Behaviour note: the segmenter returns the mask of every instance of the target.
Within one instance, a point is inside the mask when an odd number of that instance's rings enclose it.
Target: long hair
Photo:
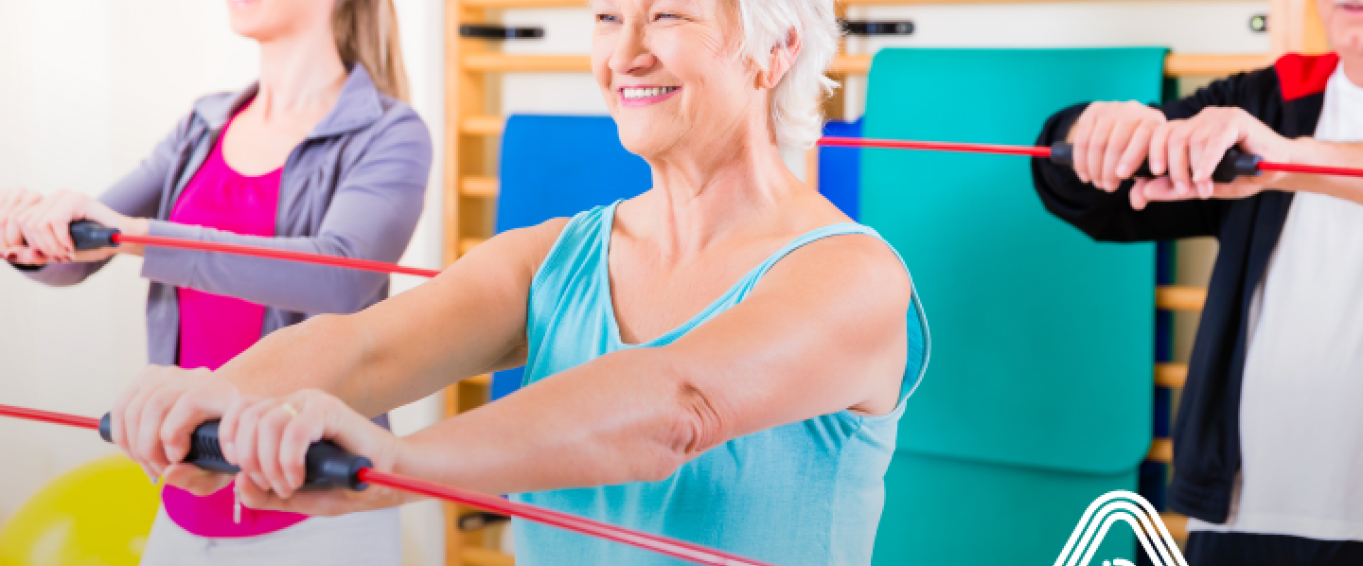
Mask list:
[[[396,13],[392,0],[337,0],[333,18],[333,32],[341,59],[348,65],[358,63],[364,65],[379,91],[398,100],[407,101],[409,92],[406,72],[402,57]]]

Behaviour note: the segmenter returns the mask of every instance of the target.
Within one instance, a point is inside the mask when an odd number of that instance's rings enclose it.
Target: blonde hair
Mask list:
[[[402,55],[395,9],[392,0],[337,0],[333,17],[333,31],[340,57],[347,65],[358,63],[366,68],[377,88],[385,94],[401,101],[408,101],[408,83]]]
[[[742,25],[743,41],[739,51],[763,72],[767,71],[773,49],[786,49],[792,30],[800,37],[801,49],[796,59],[774,91],[771,113],[771,120],[779,146],[805,149],[812,147],[821,135],[823,122],[822,103],[839,84],[824,75],[839,49],[838,42],[842,32],[835,15],[834,0],[736,0]]]

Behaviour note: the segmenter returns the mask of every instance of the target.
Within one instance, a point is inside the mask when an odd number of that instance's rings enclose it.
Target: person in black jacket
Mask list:
[[[1167,496],[1171,509],[1191,516],[1186,552],[1191,566],[1277,564],[1308,565],[1363,564],[1363,354],[1363,179],[1268,172],[1221,185],[1211,182],[1211,171],[1231,146],[1277,162],[1363,167],[1363,4],[1356,0],[1317,0],[1328,35],[1338,52],[1319,56],[1287,55],[1272,67],[1219,80],[1190,97],[1155,108],[1132,102],[1095,102],[1064,109],[1047,121],[1038,143],[1073,142],[1074,167],[1062,167],[1038,158],[1031,166],[1037,191],[1048,210],[1098,240],[1127,242],[1215,236],[1220,245],[1174,429],[1173,481]],[[1132,173],[1147,159],[1155,179],[1131,179]]]

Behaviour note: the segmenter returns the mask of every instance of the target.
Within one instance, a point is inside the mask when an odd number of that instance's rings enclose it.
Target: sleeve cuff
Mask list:
[[[1090,103],[1082,103],[1067,108],[1056,115],[1053,122],[1047,130],[1047,145],[1063,141],[1068,137],[1069,132],[1074,124],[1087,108]]]
[[[143,253],[142,276],[151,280],[175,286],[188,286],[197,267],[197,260],[203,252],[158,246],[146,246]],[[202,228],[173,223],[160,220],[151,220],[149,224],[149,235],[194,240],[202,239]]]

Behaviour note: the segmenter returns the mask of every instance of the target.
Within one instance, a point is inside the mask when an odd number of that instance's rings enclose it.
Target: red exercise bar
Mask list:
[[[1265,170],[1303,173],[1310,174],[1340,176],[1363,177],[1363,169],[1295,164],[1271,162],[1261,162],[1259,164],[1260,169]]]
[[[8,416],[30,420],[97,430],[99,426],[99,419],[84,417],[73,415],[5,405],[0,405],[0,416]]]
[[[950,142],[930,142],[907,140],[891,140],[836,137],[824,137],[817,143],[822,146],[846,147],[882,148],[1014,155],[1022,155],[1040,158],[1050,158],[1052,154],[1052,147],[1003,145]],[[1353,168],[1280,163],[1267,161],[1257,161],[1258,169],[1266,171],[1278,171],[1337,176],[1363,177],[1363,169]]]
[[[1017,155],[1045,158],[1051,157],[1051,148],[1044,147],[949,142],[930,142],[906,140],[892,140],[837,137],[822,137],[817,144],[823,146],[880,148],[959,152]]]
[[[113,243],[128,243],[171,248],[224,253],[290,261],[386,273],[411,275],[430,278],[439,275],[440,271],[401,266],[377,261],[348,258],[235,244],[220,243],[156,236],[134,236],[117,232],[112,235]]]
[[[540,507],[509,501],[501,498],[396,474],[379,472],[368,467],[361,467],[355,475],[359,482],[370,483],[504,514],[656,552],[676,558],[710,566],[772,566],[732,554],[666,537],[646,533]],[[86,417],[10,406],[0,404],[0,415],[99,430],[100,420]],[[214,428],[212,442],[216,451],[216,428]],[[308,460],[314,459],[310,448]]]
[[[678,540],[644,533],[540,507],[517,503],[500,498],[395,474],[379,472],[370,468],[362,468],[358,474],[360,481],[381,485],[541,523],[576,532],[638,547],[699,564],[718,566],[766,566],[762,563],[731,554]]]

